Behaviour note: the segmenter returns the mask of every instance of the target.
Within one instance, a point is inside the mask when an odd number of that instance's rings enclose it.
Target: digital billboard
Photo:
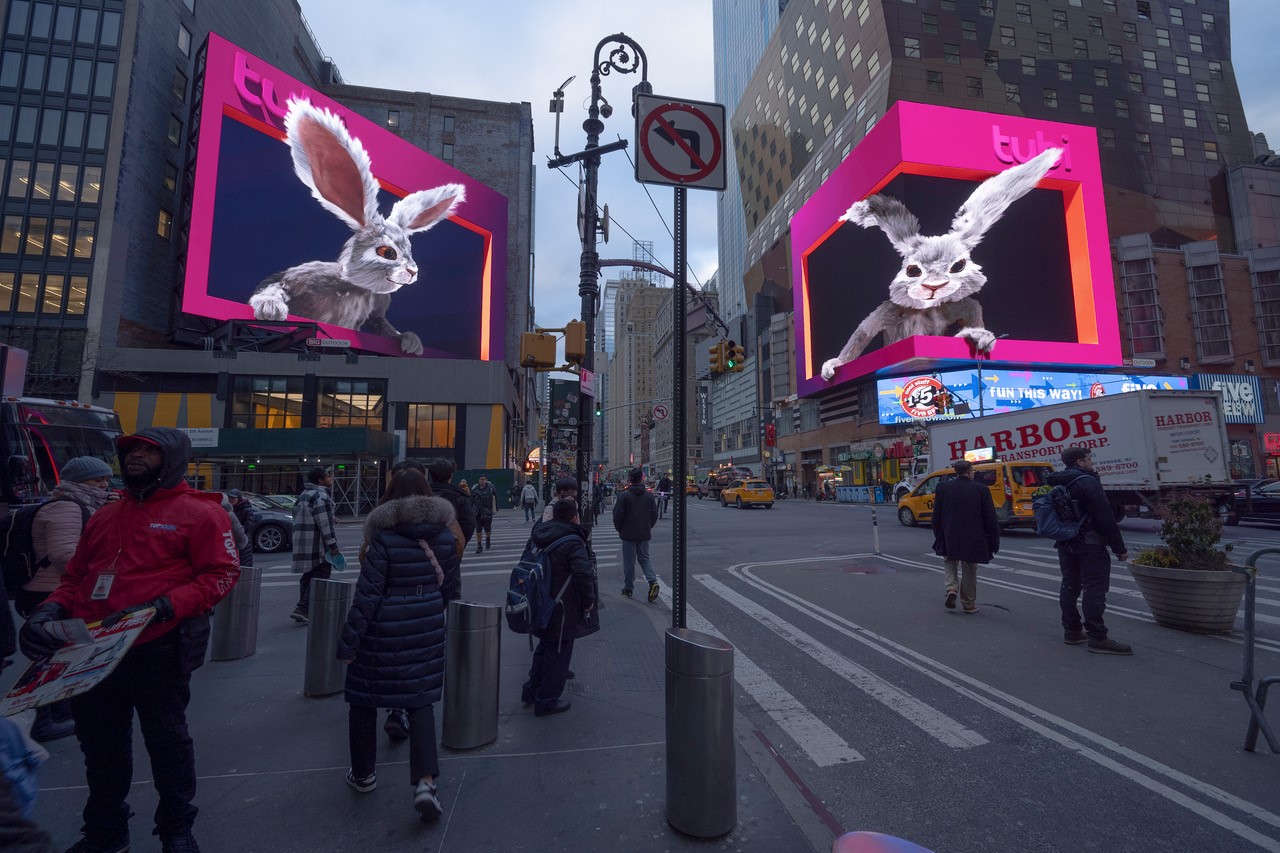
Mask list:
[[[791,225],[799,393],[807,396],[867,374],[943,368],[977,360],[994,365],[1116,366],[1121,354],[1095,129],[1088,127],[898,101],[794,215]]]
[[[878,416],[881,425],[970,418],[1041,407],[1058,403],[1146,389],[1188,390],[1188,377],[1129,374],[1030,371],[994,367],[920,374],[877,381]]]
[[[409,143],[397,134],[338,104],[216,35],[210,33],[200,102],[190,231],[182,311],[221,320],[317,321],[325,337],[348,340],[359,349],[392,355],[479,359],[503,359],[505,310],[507,198]]]

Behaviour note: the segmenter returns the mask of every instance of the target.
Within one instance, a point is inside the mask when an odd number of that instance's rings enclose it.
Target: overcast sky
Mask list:
[[[582,150],[586,139],[581,127],[589,100],[589,77],[595,44],[610,34],[624,32],[644,47],[655,94],[714,101],[711,0],[473,0],[445,3],[416,0],[361,0],[355,15],[350,0],[299,0],[322,49],[334,59],[348,84],[531,104],[534,125],[537,180],[536,229],[536,313],[539,326],[558,327],[581,311],[577,288],[580,245],[576,229],[577,191],[568,179],[545,165],[553,146],[554,122],[547,105],[554,88],[571,75],[578,77],[567,87],[559,148],[566,153]],[[1280,147],[1280,97],[1275,50],[1280,41],[1280,3],[1275,0],[1231,0],[1233,59],[1251,131],[1265,132],[1272,148]],[[667,229],[671,222],[672,189],[651,186],[652,203],[635,179],[626,153],[606,154],[600,173],[600,201],[609,205],[613,226],[609,244],[600,246],[601,257],[631,258],[631,238],[653,241],[657,261],[670,268],[673,248]],[[704,283],[717,267],[715,193],[689,190],[689,257],[694,276]],[[628,102],[638,74],[604,77],[603,94],[617,108],[602,136],[602,143],[635,135]],[[564,171],[577,180],[576,165]]]

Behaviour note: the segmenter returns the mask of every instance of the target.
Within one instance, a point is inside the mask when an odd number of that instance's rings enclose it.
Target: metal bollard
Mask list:
[[[666,629],[666,715],[667,821],[677,831],[696,837],[709,838],[723,835],[734,829],[736,822],[736,746],[734,737],[733,646],[723,639],[682,628]]]
[[[215,606],[212,619],[212,634],[210,646],[211,659],[215,661],[236,660],[253,655],[256,651],[261,587],[261,569],[253,566],[242,566],[236,584],[229,593]]]
[[[340,632],[346,620],[354,594],[354,583],[312,578],[311,585],[307,647],[304,678],[304,695],[314,697],[327,696],[344,690],[345,667],[336,657]]]
[[[448,606],[445,677],[443,702],[442,745],[452,749],[470,749],[493,742],[498,737],[498,708],[500,669],[501,606],[452,600]]]

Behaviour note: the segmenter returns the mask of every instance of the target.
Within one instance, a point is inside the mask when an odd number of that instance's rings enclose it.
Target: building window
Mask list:
[[[1173,137],[1170,139],[1172,155],[1176,157],[1185,157],[1185,147],[1183,138]]]
[[[1095,109],[1094,98],[1092,94],[1084,93],[1079,94],[1079,108],[1082,113],[1094,113]]]
[[[945,62],[948,64],[960,64],[960,58],[959,47],[955,44],[944,44],[944,50]]]
[[[978,0],[979,14],[984,17],[994,17],[994,10],[995,0]]]
[[[71,276],[67,299],[66,314],[71,315],[84,315],[87,303],[87,292],[89,280],[87,276]]]
[[[1092,16],[1088,16],[1088,31],[1090,35],[1095,35],[1100,36],[1104,34],[1102,20],[1100,17]]]
[[[40,276],[36,274],[23,274],[20,279],[20,287],[18,297],[17,312],[22,313],[35,313],[38,301]]]
[[[102,26],[99,42],[102,46],[109,47],[118,47],[119,41],[119,33],[121,16],[119,12],[104,11],[102,18]]]
[[[984,63],[987,70],[994,71],[999,71],[999,55],[997,51],[991,50],[986,50],[984,53]]]
[[[1184,21],[1182,9],[1172,6],[1168,9],[1169,15],[1170,23],[1177,26],[1184,26]]]
[[[976,41],[977,38],[976,23],[972,21],[964,20],[961,22],[962,36],[963,39]]]
[[[13,161],[10,173],[7,195],[11,198],[25,199],[30,191],[31,175],[31,163],[24,161]]]
[[[1046,108],[1050,108],[1054,109],[1058,108],[1058,94],[1056,89],[1052,88],[1045,88],[1043,91],[1043,104]]]
[[[1104,147],[1115,148],[1115,137],[1114,130],[1110,128],[1098,128],[1099,138],[1100,144]]]
[[[1013,103],[1021,103],[1020,88],[1018,84],[1005,82],[1005,89],[1006,101]]]
[[[1108,53],[1110,61],[1114,63],[1121,64],[1123,63],[1123,50],[1121,46],[1116,44],[1108,44]]]
[[[1137,42],[1137,33],[1136,24],[1128,22],[1122,24],[1122,27],[1124,40],[1132,42]]]
[[[28,218],[24,256],[42,256],[45,251],[48,223],[46,217],[32,217]]]
[[[107,115],[102,113],[91,113],[89,117],[88,136],[85,147],[92,150],[102,150],[106,147]]]
[[[441,159],[446,162],[452,162],[454,157],[454,145],[451,143],[442,143],[441,155]]]
[[[1033,56],[1021,56],[1021,69],[1024,76],[1035,76],[1036,72],[1036,62],[1034,57]]]
[[[80,148],[83,144],[86,114],[81,111],[67,110],[63,136],[63,146],[69,148]]]
[[[1202,36],[1195,34],[1190,34],[1188,37],[1191,51],[1197,53],[1203,53],[1203,45]]]
[[[181,69],[176,69],[174,75],[172,85],[173,94],[179,103],[185,102],[185,94],[188,80],[186,75]]]
[[[177,43],[179,49],[184,56],[189,56],[191,47],[192,35],[190,31],[184,26],[180,24],[179,29]]]
[[[159,212],[157,224],[157,232],[158,236],[167,239],[171,236],[173,216],[170,212],[162,208]]]
[[[1171,78],[1163,78],[1162,81],[1163,89],[1163,93],[1166,97],[1175,98],[1175,100],[1177,96],[1176,81]]]
[[[424,449],[456,449],[456,406],[447,404],[410,404],[409,408],[408,425],[408,445],[413,448]]]
[[[236,376],[233,380],[233,394],[231,412],[231,427],[241,429],[296,429],[301,427],[303,403],[303,377],[290,377]]]
[[[17,254],[21,244],[23,233],[23,218],[19,216],[4,216],[3,221],[3,230],[0,236],[0,254]]]
[[[983,88],[981,78],[966,77],[967,94],[971,97],[979,99],[983,98]]]
[[[1094,68],[1094,81],[1096,86],[1101,87],[1107,87],[1109,84],[1109,72],[1107,68],[1102,67],[1100,68]]]
[[[1161,28],[1156,28],[1157,46],[1167,48],[1171,47],[1170,36],[1169,30]]]
[[[1179,55],[1175,57],[1176,71],[1181,74],[1190,75],[1191,71],[1190,70],[1189,58],[1184,56]]]
[[[386,393],[386,379],[349,379],[321,378],[319,382],[319,407],[317,415],[317,426],[324,428],[359,428],[379,430],[384,429],[384,420]]]
[[[1151,20],[1150,0],[1137,0],[1137,9],[1138,17],[1145,20]]]
[[[36,166],[34,181],[32,187],[32,199],[36,201],[47,201],[53,199],[54,163],[38,162]]]
[[[943,80],[943,76],[942,72],[926,71],[926,86],[928,91],[933,92],[940,93],[944,91]]]
[[[76,39],[78,44],[93,44],[97,43],[98,21],[99,11],[82,7]]]
[[[96,227],[96,222],[92,220],[77,220],[75,232],[73,257],[80,259],[87,259],[92,258]]]
[[[1031,8],[1029,3],[1017,3],[1015,7],[1016,15],[1016,20],[1021,23],[1032,23],[1032,17]]]
[[[171,193],[175,192],[177,187],[178,171],[177,166],[171,163],[166,163],[165,170],[165,176],[163,182],[165,189]]]
[[[54,41],[71,42],[74,30],[74,20],[76,10],[74,6],[58,5],[54,29]]]
[[[1116,113],[1118,117],[1128,119],[1130,116],[1129,105],[1127,100],[1123,99],[1116,99],[1114,103]]]
[[[38,54],[28,54],[22,88],[29,91],[42,91],[44,87],[45,56]]]
[[[1052,15],[1053,25],[1054,29],[1064,30],[1068,29],[1067,14],[1065,10],[1053,10]]]
[[[1225,289],[1219,264],[1189,267],[1187,272],[1190,291],[1190,306],[1198,360],[1202,362],[1232,358],[1231,336]]]
[[[167,137],[170,142],[175,145],[180,144],[182,135],[182,120],[175,115],[171,115],[169,122]]]
[[[1128,87],[1130,92],[1137,93],[1143,93],[1144,89],[1144,83],[1141,73],[1133,72],[1129,72],[1128,77],[1129,84]]]
[[[1086,39],[1075,38],[1077,39],[1073,39],[1073,52],[1075,57],[1087,59],[1089,55],[1088,48],[1088,43]]]
[[[401,120],[400,111],[396,110],[388,110],[386,122],[386,126],[390,129],[397,130],[401,127]]]
[[[92,65],[88,59],[75,59],[73,63],[70,81],[70,94],[75,95],[88,95]]]
[[[904,37],[904,55],[908,58],[920,58],[920,39],[912,37]]]
[[[1215,31],[1215,19],[1213,14],[1209,13],[1202,13],[1201,17],[1203,29],[1206,31]]]
[[[874,51],[868,58],[867,63],[868,75],[873,78],[879,73],[881,67],[879,58],[878,57],[878,51]]]
[[[1220,113],[1216,115],[1217,130],[1221,133],[1225,133],[1229,134],[1231,131],[1230,119],[1228,115]]]
[[[1135,356],[1164,357],[1164,348],[1162,322],[1153,260],[1149,258],[1121,262],[1121,283],[1123,294],[1123,310],[1126,329]]]
[[[85,166],[83,170],[80,200],[82,204],[98,204],[100,199],[102,176],[102,167],[96,166]]]
[[[42,314],[60,314],[62,310],[62,302],[65,283],[65,277],[61,275],[46,275],[44,281],[44,291],[41,309]]]
[[[1046,53],[1053,53],[1052,37],[1051,33],[1043,33],[1037,33],[1037,44],[1039,52]]]
[[[111,96],[114,80],[115,62],[96,62],[95,67],[95,73],[93,97],[107,98]]]
[[[1214,162],[1219,162],[1218,147],[1216,142],[1208,141],[1204,141],[1204,148],[1206,160]]]
[[[1163,106],[1159,104],[1150,104],[1149,107],[1151,121],[1155,123],[1164,123],[1164,117]]]
[[[1136,133],[1137,147],[1140,152],[1145,153],[1151,153],[1152,149],[1151,145],[1150,134],[1143,132]]]
[[[1195,85],[1197,100],[1203,103],[1208,103],[1210,99],[1209,94],[1209,88],[1207,84],[1197,83]]]
[[[938,33],[938,20],[936,15],[932,14],[922,14],[921,18],[922,22],[923,32],[927,34],[934,34]]]
[[[1148,69],[1155,70],[1158,68],[1155,51],[1143,50],[1142,53],[1144,67]]]
[[[1069,61],[1059,61],[1057,64],[1057,69],[1058,79],[1069,82],[1073,80],[1072,65]]]
[[[1185,126],[1189,128],[1198,128],[1198,123],[1195,110],[1190,108],[1184,108],[1182,111],[1183,119]]]
[[[1216,61],[1210,61],[1208,65],[1211,79],[1216,79],[1220,80],[1223,79],[1222,68],[1221,63]]]
[[[1253,272],[1252,279],[1254,300],[1262,358],[1265,364],[1272,366],[1280,363],[1280,270]],[[0,279],[0,312],[7,305],[11,297],[4,292],[4,282]],[[11,279],[8,285],[11,291],[12,285]]]
[[[71,243],[71,220],[67,218],[54,218],[51,225],[49,251],[50,257],[69,257]]]
[[[1013,27],[1001,26],[1000,29],[1001,45],[1007,47],[1016,47],[1016,39]]]

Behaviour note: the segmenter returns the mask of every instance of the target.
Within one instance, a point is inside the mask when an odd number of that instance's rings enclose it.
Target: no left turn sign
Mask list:
[[[724,105],[653,95],[639,95],[637,99],[637,145],[640,155],[636,161],[636,178],[638,182],[716,190],[725,190],[724,140],[725,110]]]
[[[669,415],[668,407],[664,404],[659,404],[654,406],[653,411],[653,415],[656,420],[665,420]]]

